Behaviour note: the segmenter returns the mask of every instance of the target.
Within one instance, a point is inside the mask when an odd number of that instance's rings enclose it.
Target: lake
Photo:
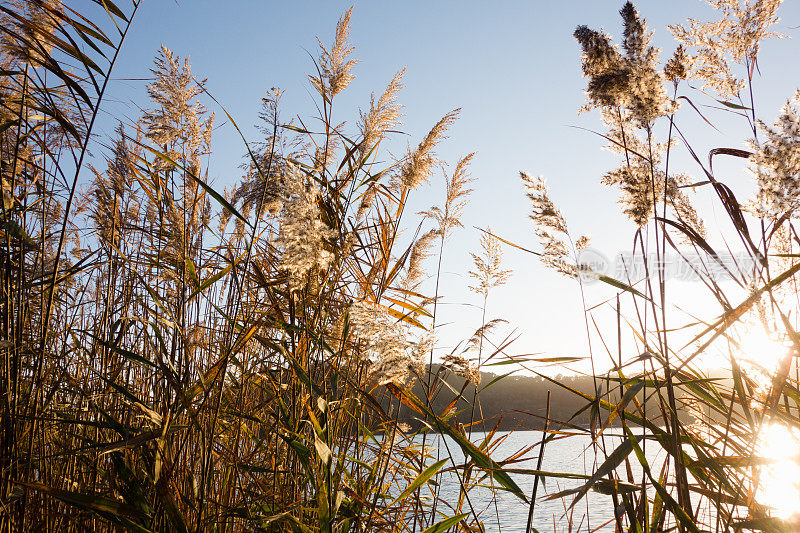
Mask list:
[[[582,480],[547,478],[539,482],[533,525],[540,533],[575,531],[614,531],[614,515],[611,496],[590,492],[570,511],[573,495],[553,500],[545,500],[546,495],[581,486]],[[499,491],[495,500],[489,487],[476,487],[469,492],[470,502],[489,531],[502,531],[510,533],[525,533],[528,511],[528,507],[514,495],[504,491]],[[550,442],[546,445],[542,471],[591,474],[594,465],[595,455],[591,447],[591,438],[587,435],[573,435]],[[532,444],[537,444],[531,454],[537,454],[542,435],[541,431],[517,431],[510,434],[492,454],[493,459],[500,460]],[[441,439],[445,438],[457,465],[463,461],[463,455],[458,445],[448,437],[437,435],[428,435],[428,439],[437,439],[441,458],[447,458],[447,449]],[[442,483],[442,496],[449,502],[457,501],[460,486],[455,475],[451,473],[444,476]],[[643,441],[644,451],[651,465],[655,461],[658,466],[665,453],[652,442]],[[534,480],[533,475],[511,474],[514,480],[529,498],[532,491]],[[619,429],[605,436],[605,444],[609,454],[620,442]],[[509,468],[536,469],[536,458],[509,466]],[[635,480],[641,481],[641,469],[633,453],[630,457]],[[475,431],[472,436],[473,442],[481,442],[486,434]],[[601,451],[597,458],[597,465],[602,464],[603,456]],[[572,529],[567,525],[571,515]],[[464,513],[470,509],[465,502]]]

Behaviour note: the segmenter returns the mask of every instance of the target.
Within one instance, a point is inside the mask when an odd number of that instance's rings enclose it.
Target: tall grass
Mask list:
[[[791,100],[773,128],[756,120],[758,47],[776,20],[777,1],[716,2],[721,21],[672,30],[682,45],[662,67],[643,20],[630,2],[624,6],[621,48],[602,32],[579,26],[589,109],[599,111],[608,130],[600,133],[621,161],[602,181],[620,188],[622,210],[634,223],[635,255],[700,255],[693,273],[721,308],[712,319],[685,317],[661,267],[619,279],[591,272],[582,259],[589,238],[574,238],[541,179],[522,174],[545,264],[580,281],[597,278],[619,292],[602,306],[586,307],[586,334],[601,339],[609,360],[591,354],[595,394],[584,394],[590,427],[550,419],[549,400],[541,438],[501,461],[490,455],[507,437],[483,419],[479,393],[480,366],[501,362],[511,340],[490,343],[489,290],[507,281],[495,235],[487,229],[472,272],[483,315],[475,335],[443,357],[435,356],[439,283],[448,237],[461,226],[460,214],[469,196],[471,153],[442,177],[445,201],[416,217],[407,208],[419,186],[440,175],[436,149],[459,114],[451,110],[398,159],[385,147],[398,132],[403,70],[348,124],[337,97],[354,78],[353,46],[349,42],[350,10],[340,18],[331,45],[321,45],[309,77],[318,112],[284,121],[278,90],[267,93],[259,119],[261,139],[240,138],[247,154],[242,179],[229,191],[208,182],[215,112],[243,133],[188,63],[166,48],[158,50],[140,120],[119,125],[113,138],[98,138],[95,129],[108,81],[140,4],[98,0],[85,4],[17,0],[1,6],[0,124],[2,329],[0,403],[0,524],[2,530],[91,531],[485,531],[491,518],[502,524],[497,499],[502,490],[520,499],[519,521],[532,531],[542,482],[566,473],[542,471],[546,445],[568,428],[590,438],[598,463],[577,488],[546,496],[565,500],[564,528],[576,529],[571,514],[591,489],[608,495],[616,531],[796,530],[798,509],[769,497],[776,474],[796,468],[796,456],[772,445],[800,435],[796,236],[798,99]],[[723,111],[741,123],[745,145],[698,154],[681,122],[686,114],[710,120]],[[754,173],[756,199],[744,204],[712,165],[720,156],[738,158]],[[709,234],[689,192],[711,189],[730,222],[718,238]],[[706,375],[703,354],[721,349],[729,356],[728,376]],[[674,153],[682,145],[694,162],[698,180],[675,171]],[[455,373],[464,385],[444,410],[433,408]],[[601,334],[596,315],[606,312],[617,322],[617,332]],[[478,486],[494,497],[494,506],[479,506],[472,498]],[[400,422],[401,410],[412,411],[420,430]],[[739,263],[725,263],[721,250],[741,252]],[[522,476],[533,477],[530,497],[517,485]],[[734,282],[718,283],[720,264]],[[535,469],[510,469],[528,458]],[[455,497],[441,487],[456,483]]]
[[[338,95],[352,81],[355,62],[349,40],[350,10],[339,21],[331,47],[321,46],[309,79],[315,92],[318,115],[283,122],[277,90],[264,97],[260,141],[242,140],[248,154],[244,176],[231,191],[214,189],[208,181],[214,115],[204,106],[212,105],[240,128],[180,57],[164,47],[158,52],[141,119],[118,127],[115,138],[97,139],[93,130],[114,64],[139,5],[101,0],[80,8],[58,1],[18,1],[2,6],[2,263],[2,474],[0,521],[3,530],[91,531],[441,531],[453,527],[480,529],[482,519],[469,502],[469,492],[487,473],[496,485],[526,498],[511,477],[487,455],[492,436],[476,447],[452,419],[455,409],[436,414],[430,407],[447,374],[457,371],[476,379],[475,367],[462,357],[429,376],[437,298],[419,293],[425,259],[438,243],[439,265],[447,234],[460,226],[459,213],[466,199],[470,154],[446,178],[446,202],[419,221],[406,222],[409,197],[439,168],[435,150],[459,112],[450,111],[400,159],[391,159],[382,146],[398,126],[402,71],[351,125],[333,120]],[[426,428],[451,435],[467,459],[456,465],[449,450],[435,461],[428,445],[397,420],[401,402],[413,409]],[[440,498],[434,478],[446,471],[457,478],[462,490],[456,503]],[[420,398],[409,387],[416,379],[425,386]]]
[[[620,207],[634,224],[633,253],[644,268],[618,280],[594,271],[582,260],[588,241],[571,237],[565,220],[550,198],[542,179],[523,175],[546,265],[583,283],[600,279],[620,292],[599,305],[586,304],[587,335],[601,341],[606,354],[592,353],[593,362],[612,369],[598,381],[596,395],[585,395],[594,422],[585,430],[599,459],[585,483],[558,496],[571,498],[572,508],[592,489],[608,495],[617,531],[796,531],[800,525],[797,475],[800,414],[798,373],[797,238],[796,234],[798,126],[797,96],[789,100],[773,127],[758,120],[758,61],[761,42],[772,36],[780,1],[741,1],[712,2],[720,19],[670,28],[680,46],[663,65],[644,20],[630,2],[621,9],[623,33],[619,46],[605,33],[580,25],[574,34],[583,51],[582,66],[587,82],[587,110],[599,111],[606,130],[597,132],[620,159],[619,166],[602,176],[603,183],[620,189]],[[688,256],[700,258],[692,262],[693,291],[705,291],[719,307],[712,317],[673,288],[666,266]],[[724,123],[728,135],[738,134],[743,146],[722,146],[703,154],[692,148],[702,140],[685,126],[699,119],[709,126]],[[725,217],[724,223],[705,225],[691,193],[708,189]],[[720,157],[739,159],[752,178],[750,188],[714,169]],[[724,352],[728,369],[709,375],[710,355]],[[605,439],[613,423],[621,425],[622,440]],[[678,171],[676,161],[688,159],[689,167]],[[615,320],[616,332],[599,327]],[[646,406],[657,406],[659,416],[651,416]],[[683,413],[692,414],[694,422],[687,425]],[[752,200],[740,199],[755,190]]]

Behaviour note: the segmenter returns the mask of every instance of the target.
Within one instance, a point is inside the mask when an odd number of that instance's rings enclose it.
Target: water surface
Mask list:
[[[534,511],[533,527],[540,532],[595,531],[603,532],[614,531],[614,519],[613,502],[611,496],[591,491],[571,509],[574,495],[548,500],[546,496],[581,486],[584,482],[578,479],[548,478],[540,479]],[[484,523],[487,531],[502,531],[510,533],[524,533],[528,515],[528,506],[511,493],[500,490],[495,498],[490,487],[475,487],[469,493],[469,499],[475,511]],[[572,435],[547,442],[542,465],[542,471],[579,474],[591,474],[594,467],[602,464],[604,457],[599,449],[595,463],[595,454],[589,435]],[[542,435],[541,431],[517,431],[510,434],[491,454],[495,460],[503,459],[533,444],[537,445],[530,454],[537,455]],[[463,455],[459,446],[448,437],[428,435],[428,443],[432,437],[437,440],[440,456],[446,459],[448,447],[457,465],[463,462]],[[451,473],[445,475],[442,481],[441,495],[449,502],[457,502],[460,485],[456,476]],[[642,441],[643,448],[650,464],[660,465],[665,453],[652,442]],[[535,481],[533,476],[521,474],[511,474],[514,480],[529,498]],[[606,435],[603,442],[609,454],[621,443],[620,434],[616,431]],[[642,471],[634,454],[630,454],[632,476],[637,484],[641,482]],[[511,465],[508,468],[536,469],[536,457]],[[472,436],[473,442],[480,443],[486,434],[476,431]],[[622,479],[628,479],[624,469],[617,470]],[[463,512],[469,512],[469,506],[465,503]]]

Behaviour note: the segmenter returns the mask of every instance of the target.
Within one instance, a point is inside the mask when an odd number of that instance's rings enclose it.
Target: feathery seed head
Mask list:
[[[281,184],[282,176],[286,174],[286,169],[281,169],[279,164],[274,164],[270,175],[265,177],[256,165],[252,163],[248,167],[248,174],[234,190],[230,202],[234,205],[240,202],[244,209],[249,212],[252,208],[256,207],[256,216],[259,220],[268,213],[274,216],[280,211],[283,204],[283,188]]]
[[[536,235],[539,237],[543,250],[541,254],[541,259],[544,264],[560,273],[569,277],[576,277],[577,273],[576,267],[568,262],[569,252],[567,244],[569,237],[566,221],[561,213],[549,197],[543,178],[539,176],[533,177],[524,172],[520,172],[526,194],[530,201],[532,211],[530,218],[534,222]]]
[[[401,106],[396,103],[397,94],[403,86],[403,77],[405,73],[405,68],[395,75],[376,103],[373,95],[370,102],[370,109],[368,113],[361,113],[361,125],[362,139],[360,147],[362,154],[367,154],[384,136],[386,132],[399,124]]]
[[[188,58],[182,62],[171,50],[162,45],[155,59],[155,67],[151,71],[156,79],[146,87],[149,95],[156,107],[145,113],[142,120],[146,128],[146,136],[159,146],[167,146],[167,153],[175,162],[185,158],[187,166],[194,166],[199,174],[199,156],[208,153],[214,115],[205,120],[206,108],[195,99],[202,93],[205,80],[196,80],[192,74]],[[156,163],[159,169],[168,169],[172,166],[159,158]]]
[[[324,270],[329,266],[335,256],[329,251],[327,242],[335,239],[338,233],[321,220],[318,202],[319,196],[318,187],[308,179],[302,171],[290,165],[284,177],[286,199],[281,214],[280,231],[275,243],[282,251],[280,268],[287,272],[290,289],[297,290],[305,285],[307,275],[315,269]]]
[[[360,345],[364,355],[370,363],[370,370],[373,378],[381,385],[392,383],[399,386],[404,386],[410,377],[421,374],[424,369],[423,357],[430,345],[427,337],[418,343],[409,342],[407,329],[393,317],[384,306],[366,301],[359,301],[352,304],[349,311],[351,333]]]
[[[687,55],[683,45],[679,45],[675,51],[671,59],[665,64],[664,71],[665,77],[671,81],[676,85],[682,80],[684,80],[688,77],[691,64],[691,58]]]
[[[490,226],[481,236],[480,243],[483,252],[480,256],[474,253],[469,254],[473,257],[474,269],[469,272],[470,276],[477,280],[477,285],[468,287],[474,292],[486,296],[491,288],[504,285],[511,276],[513,270],[506,270],[502,269],[502,250],[498,242],[491,234]]]
[[[591,104],[603,106],[621,106],[627,97],[628,81],[628,76],[623,64],[623,58],[605,33],[592,30],[584,25],[580,25],[573,34],[583,50],[582,59],[582,70],[585,77],[589,78],[586,91]]]
[[[636,8],[629,0],[620,11],[624,26],[623,33],[623,47],[629,59],[635,60],[645,54],[650,38],[647,34],[645,21],[640,18]]]
[[[757,185],[757,194],[752,206],[758,216],[771,218],[776,220],[785,214],[796,211],[800,205],[800,89],[784,105],[779,116],[773,126],[767,126],[762,123],[761,128],[766,135],[766,140],[759,144],[751,142],[752,153],[750,170],[756,175]]]
[[[632,3],[627,2],[620,12],[623,20],[624,30],[623,48],[625,55],[621,54],[605,33],[592,30],[585,26],[579,26],[573,34],[583,49],[582,66],[584,76],[588,78],[586,93],[591,106],[618,108],[624,108],[638,124],[643,127],[649,124],[659,116],[664,114],[666,105],[661,74],[656,65],[658,53],[656,49],[650,45],[652,34],[647,28],[644,20],[640,18]]]
[[[779,19],[776,13],[783,0],[709,0],[709,4],[715,9],[721,12],[721,20],[703,23],[692,19],[688,20],[688,27],[681,25],[669,26],[670,30],[678,41],[687,47],[695,48],[693,77],[703,82],[705,88],[710,88],[723,97],[735,97],[745,86],[744,80],[737,78],[731,71],[729,59],[735,63],[756,61],[761,42],[767,38],[784,36],[769,30]]]
[[[413,246],[409,256],[407,272],[402,282],[402,286],[410,290],[414,290],[420,283],[424,275],[424,262],[430,255],[430,250],[440,235],[439,229],[432,229],[419,238]]]
[[[352,73],[353,67],[357,64],[357,60],[349,58],[355,48],[348,42],[350,30],[350,20],[353,7],[351,6],[339,20],[337,24],[334,42],[329,52],[325,45],[318,39],[321,51],[318,62],[319,72],[317,76],[310,75],[309,80],[323,98],[331,98],[346,88],[355,77]]]
[[[59,13],[62,9],[62,0],[41,0],[29,1],[21,2],[18,13],[24,17],[22,21],[0,13],[0,21],[10,32],[3,31],[0,37],[0,42],[4,52],[8,51],[9,55],[35,68],[45,65],[49,63],[49,56],[53,49],[53,38],[64,38],[58,36],[59,30]],[[18,38],[15,33],[25,38]]]
[[[538,225],[561,233],[568,234],[566,221],[561,213],[549,197],[544,178],[540,176],[532,176],[525,172],[520,172],[523,185],[526,190],[526,194],[531,203],[532,212],[530,218]]]
[[[431,173],[436,160],[433,153],[435,146],[445,138],[446,130],[456,121],[461,109],[451,111],[438,121],[414,151],[409,151],[400,170],[398,181],[399,187],[411,190],[415,189],[427,181]]]
[[[591,239],[589,235],[583,235],[576,240],[575,244],[575,248],[580,251],[585,249],[589,247],[591,242]]]
[[[469,176],[468,170],[475,153],[473,152],[461,158],[458,162],[452,174],[448,179],[445,171],[446,195],[444,209],[435,206],[421,214],[436,220],[440,234],[447,238],[451,229],[463,226],[460,220],[462,213],[468,202],[468,198],[472,191],[468,186],[475,179]]]
[[[478,365],[461,355],[453,354],[447,354],[442,360],[442,366],[449,369],[458,375],[477,386],[481,384],[481,375]]]

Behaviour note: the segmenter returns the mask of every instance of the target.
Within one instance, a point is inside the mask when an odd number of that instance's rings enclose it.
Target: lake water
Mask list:
[[[570,511],[569,507],[574,495],[547,501],[545,496],[583,485],[583,481],[560,478],[540,479],[535,506],[533,525],[540,533],[551,532],[582,531],[614,532],[614,521],[612,497],[591,491]],[[500,490],[495,497],[490,488],[476,487],[469,492],[470,501],[489,532],[500,531],[511,533],[525,533],[528,513],[528,506],[512,494]],[[546,444],[542,470],[552,472],[566,472],[576,474],[591,474],[593,467],[603,463],[602,451],[598,455],[596,465],[590,437],[586,435],[571,435],[566,438],[554,440]],[[495,460],[503,459],[528,446],[537,444],[529,455],[536,455],[542,436],[541,431],[518,431],[512,433],[493,451],[492,456]],[[449,502],[457,502],[460,484],[453,473],[442,478],[441,496]],[[645,443],[644,451],[651,466],[660,464],[664,454],[653,442]],[[532,491],[535,477],[529,475],[511,474],[514,480],[529,498]],[[428,435],[436,439],[447,438],[447,445],[457,464],[463,463],[463,455],[459,446],[448,437]],[[605,445],[609,454],[621,443],[616,429],[617,437],[611,434],[605,435]],[[634,454],[630,454],[631,466],[637,483],[641,481],[641,470]],[[536,469],[536,458],[511,465],[507,468]],[[440,439],[438,444],[441,458],[447,458],[447,449]],[[483,440],[484,434],[476,432],[472,436],[472,441],[477,443]],[[624,470],[619,470],[621,479],[627,479]],[[465,503],[463,512],[468,512],[470,507]]]

